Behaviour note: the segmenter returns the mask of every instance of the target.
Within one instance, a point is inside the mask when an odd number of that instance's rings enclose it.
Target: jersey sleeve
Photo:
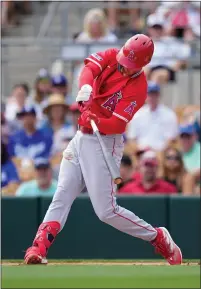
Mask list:
[[[90,62],[94,63],[95,64],[99,67],[100,71],[103,71],[110,63],[111,59],[112,59],[116,56],[118,49],[107,49],[106,51],[94,53],[87,57],[84,61],[85,65]]]
[[[129,123],[133,117],[136,112],[144,105],[146,99],[146,95],[142,95],[140,99],[139,95],[138,98],[134,96],[132,96],[128,98],[120,100],[115,109],[113,113],[113,115],[127,123]]]

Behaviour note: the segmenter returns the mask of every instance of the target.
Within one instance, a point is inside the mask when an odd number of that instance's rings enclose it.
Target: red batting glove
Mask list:
[[[85,123],[86,123],[87,126],[90,125],[90,121],[93,120],[94,120],[94,121],[97,125],[100,121],[98,117],[94,114],[89,111],[84,111],[81,116],[82,121]]]

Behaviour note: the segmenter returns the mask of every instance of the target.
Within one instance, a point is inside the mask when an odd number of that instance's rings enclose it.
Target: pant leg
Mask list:
[[[69,144],[67,148],[63,154],[63,158],[61,163],[58,181],[58,185],[52,201],[44,218],[43,222],[56,221],[60,223],[62,229],[66,221],[73,202],[83,189],[85,185],[79,163],[79,151],[80,139],[79,134],[77,134]]]
[[[87,189],[94,209],[99,219],[106,223],[123,232],[142,239],[149,241],[153,240],[157,234],[156,230],[149,224],[130,211],[117,205],[115,195],[116,187],[114,184],[105,162],[100,145],[95,135],[90,136],[84,134],[80,154],[80,164]],[[119,135],[115,136],[105,136],[103,139],[108,149],[113,154],[118,167],[120,163],[124,147],[122,137]]]

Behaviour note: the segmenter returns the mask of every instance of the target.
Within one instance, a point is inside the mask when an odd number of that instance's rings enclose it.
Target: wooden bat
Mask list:
[[[106,164],[109,170],[113,180],[115,184],[120,184],[122,181],[122,177],[121,179],[119,169],[112,155],[107,149],[103,140],[101,136],[97,126],[93,119],[92,121],[91,119],[91,124],[93,131],[96,135],[99,141],[104,157]]]

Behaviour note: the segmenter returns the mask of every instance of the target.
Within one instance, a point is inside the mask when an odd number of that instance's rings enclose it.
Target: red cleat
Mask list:
[[[57,222],[52,221],[54,222],[49,222],[43,223],[39,226],[38,231],[31,247],[28,248],[25,254],[24,261],[25,259],[25,264],[46,264],[48,263],[46,257],[48,251],[60,229],[60,224]]]
[[[33,246],[31,247],[29,247],[26,252],[24,259],[25,264],[47,264],[48,262],[46,258],[42,256],[40,251],[39,248],[40,247]]]
[[[168,262],[171,265],[180,265],[182,262],[182,254],[180,249],[174,242],[170,235],[170,234],[166,228],[162,227],[156,229],[158,233],[157,236],[155,240],[151,242],[152,244],[155,248],[157,253],[161,254]]]

